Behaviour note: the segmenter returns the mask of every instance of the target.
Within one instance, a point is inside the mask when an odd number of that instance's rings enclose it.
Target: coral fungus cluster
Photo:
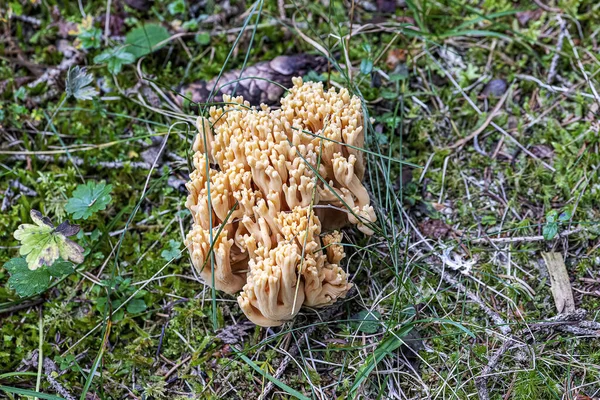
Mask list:
[[[340,262],[345,255],[338,230],[322,236],[322,229],[338,227],[350,222],[367,234],[373,233],[369,226],[376,219],[367,191],[361,182],[364,172],[362,148],[364,139],[361,102],[346,90],[324,90],[321,83],[304,82],[296,77],[293,87],[281,101],[281,109],[253,108],[240,97],[233,98],[224,96],[224,107],[211,107],[208,118],[198,117],[198,134],[193,145],[195,170],[191,172],[186,205],[193,215],[193,227],[185,240],[195,267],[206,281],[217,289],[231,294],[239,292],[238,303],[251,321],[262,326],[276,326],[295,317],[302,305],[317,307],[331,304],[345,295],[351,286]]]

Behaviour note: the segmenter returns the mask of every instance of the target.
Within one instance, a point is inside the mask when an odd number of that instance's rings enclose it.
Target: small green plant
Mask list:
[[[81,68],[77,66],[68,70],[66,81],[66,90],[67,98],[73,97],[79,100],[91,100],[98,95],[98,91],[94,88],[89,86],[93,82],[93,77],[89,74],[87,74],[85,68]]]
[[[141,290],[136,292],[136,287],[131,285],[131,279],[118,276],[113,280],[103,280],[102,283],[105,288],[111,288],[110,301],[108,296],[102,296],[97,298],[96,303],[96,310],[102,313],[106,312],[106,307],[110,305],[113,311],[112,320],[116,322],[122,320],[124,316],[125,310],[130,314],[138,314],[146,310],[147,306],[143,298],[148,292]],[[127,304],[125,308],[117,309],[132,295],[134,296]]]
[[[29,297],[43,292],[47,290],[53,278],[61,278],[74,272],[72,263],[59,259],[50,266],[46,268],[39,268],[34,270],[30,269],[27,262],[23,257],[18,258],[13,258],[4,264],[4,268],[10,273],[10,277],[8,281],[8,286],[16,292],[20,297]]]
[[[92,27],[82,31],[76,36],[81,44],[81,48],[88,49],[94,48],[95,49],[99,48],[101,44],[101,40],[102,32],[99,28]]]
[[[86,220],[95,213],[99,211],[105,210],[107,206],[112,200],[110,193],[112,189],[112,185],[107,185],[103,182],[97,183],[93,181],[90,181],[85,184],[81,184],[76,188],[71,197],[66,204],[65,209],[75,220],[82,219]]]
[[[67,221],[55,226],[50,219],[38,211],[31,209],[30,214],[34,224],[21,224],[14,233],[14,237],[22,244],[19,251],[21,257],[9,260],[3,267],[11,274],[7,285],[20,296],[26,297],[41,293],[48,288],[53,278],[61,278],[74,272],[73,263],[78,264],[84,261],[85,249],[69,238],[76,235],[83,241],[83,236],[78,235],[80,227]],[[91,181],[77,187],[63,209],[75,219],[87,219],[95,213],[105,209],[112,199],[110,195],[113,185],[107,185],[103,182],[98,183]],[[97,230],[92,233],[91,240],[96,240],[99,233]]]
[[[168,10],[171,15],[181,14],[185,13],[186,9],[186,5],[184,0],[175,0],[168,5]]]
[[[174,240],[170,240],[167,245],[161,253],[161,256],[167,261],[169,261],[177,259],[181,257],[181,252],[180,248],[181,246],[181,242]]]
[[[106,64],[109,72],[114,75],[120,73],[123,66],[135,62],[135,56],[130,53],[123,47],[116,47],[114,48],[108,49],[98,55],[94,59],[94,63],[99,64]]]
[[[367,75],[371,73],[373,69],[374,64],[373,61],[371,54],[371,47],[369,44],[365,43],[363,46],[363,48],[368,55],[368,57],[361,60],[360,69],[361,73],[365,75]]]
[[[559,230],[559,226],[560,226],[566,223],[571,219],[572,215],[570,210],[565,210],[559,215],[556,210],[550,210],[546,215],[546,222],[543,227],[542,233],[545,240],[550,240],[554,239],[557,235]]]

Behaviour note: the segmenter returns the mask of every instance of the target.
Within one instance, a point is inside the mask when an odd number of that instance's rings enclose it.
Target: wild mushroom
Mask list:
[[[367,226],[376,220],[367,191],[361,182],[364,171],[363,157],[360,149],[363,145],[363,118],[361,101],[346,90],[324,89],[321,83],[304,82],[297,77],[287,96],[281,100],[281,108],[274,111],[263,105],[259,108],[252,107],[240,97],[224,97],[225,106],[210,108],[208,118],[197,118],[199,132],[194,142],[194,171],[190,174],[189,193],[186,206],[192,213],[194,224],[186,240],[194,265],[207,282],[228,293],[241,292],[238,299],[241,308],[250,320],[261,326],[275,326],[293,318],[303,305],[317,307],[330,304],[346,294],[351,285],[340,263],[344,255],[339,231],[320,236],[321,230],[341,226],[350,222],[369,235],[374,232]]]

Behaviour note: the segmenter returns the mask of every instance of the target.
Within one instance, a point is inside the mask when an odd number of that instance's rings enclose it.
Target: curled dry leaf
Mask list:
[[[393,48],[388,51],[386,59],[386,64],[389,69],[392,70],[397,67],[400,63],[404,63],[406,61],[407,53],[406,49],[397,48]]]

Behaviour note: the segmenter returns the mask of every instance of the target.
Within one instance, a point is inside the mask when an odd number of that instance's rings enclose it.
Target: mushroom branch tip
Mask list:
[[[238,300],[241,309],[251,321],[260,326],[277,326],[294,318],[302,306],[320,307],[328,305],[345,296],[352,285],[340,264],[345,256],[341,233],[335,230],[326,234],[321,232],[353,224],[365,234],[373,234],[372,225],[377,221],[368,192],[362,182],[365,170],[363,153],[359,150],[364,146],[362,103],[359,98],[350,94],[346,89],[325,89],[322,83],[303,82],[301,78],[293,78],[294,85],[281,101],[281,109],[271,109],[265,105],[253,107],[241,97],[222,96],[224,105],[211,107],[206,115],[197,118],[198,133],[193,144],[193,167],[187,187],[189,193],[185,204],[192,214],[193,225],[185,240],[194,266],[209,285],[230,294],[239,293]]]

